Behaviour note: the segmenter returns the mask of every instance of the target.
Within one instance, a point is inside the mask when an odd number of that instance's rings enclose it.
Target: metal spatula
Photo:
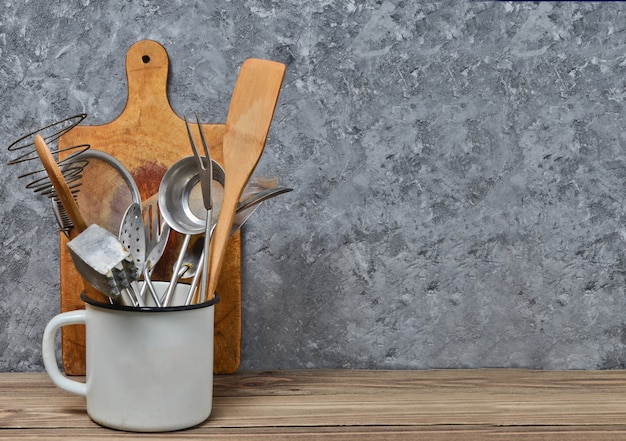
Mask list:
[[[146,236],[145,232],[141,206],[137,203],[132,203],[125,212],[119,231],[119,239],[124,247],[129,251],[133,258],[138,270],[141,274],[141,270],[145,264],[146,250]],[[132,281],[131,285],[133,289],[129,294],[132,300],[136,300],[136,306],[145,306],[144,300],[136,281]]]
[[[138,277],[138,270],[132,255],[113,234],[96,224],[93,224],[69,242],[67,246],[73,262],[77,270],[84,279],[94,287],[106,295],[115,303],[134,306],[134,301],[129,302],[123,298],[122,293],[127,289],[134,295],[132,284]]]

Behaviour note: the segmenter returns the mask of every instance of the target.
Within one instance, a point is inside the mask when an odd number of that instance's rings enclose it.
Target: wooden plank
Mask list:
[[[347,370],[247,372],[215,377],[214,403],[212,416],[198,427],[173,434],[137,435],[103,429],[88,419],[84,399],[56,389],[44,373],[0,374],[0,439],[58,439],[117,439],[142,438],[251,440],[324,439],[338,440],[359,439],[403,440],[407,439],[460,440],[510,439],[515,440],[600,440],[626,439],[626,406],[623,399],[626,386],[626,373],[621,371],[578,371],[556,372],[487,369],[455,371],[358,371]]]
[[[433,370],[417,371],[391,371],[345,370],[308,370],[260,371],[242,372],[232,376],[216,376],[215,393],[221,396],[264,395],[290,395],[336,393],[362,393],[399,392],[406,390],[422,391],[443,390],[474,390],[481,392],[487,389],[494,390],[498,389],[515,394],[534,394],[541,392],[566,390],[570,393],[592,390],[597,392],[626,393],[626,371],[538,371],[518,369]]]
[[[443,440],[466,441],[482,441],[489,438],[490,430],[483,427],[453,427],[421,428],[358,427],[316,428],[297,428],[279,429],[273,428],[253,429],[236,429],[223,428],[207,430],[199,429],[193,429],[182,432],[159,434],[135,434],[107,431],[103,430],[98,432],[77,429],[67,430],[39,430],[27,431],[9,430],[0,432],[7,439],[18,439],[23,441],[60,440],[79,440],[83,441],[104,440],[155,439],[229,441],[237,440],[250,441],[277,441],[298,440],[302,441],[313,440],[352,441],[356,440],[371,441],[398,441],[424,439],[435,441]]]
[[[99,126],[78,125],[59,139],[59,147],[64,148],[74,145],[89,144],[92,148],[111,154],[129,170],[137,184],[143,200],[157,193],[162,176],[175,161],[192,154],[184,121],[172,109],[167,98],[167,80],[169,68],[169,60],[165,49],[155,41],[144,40],[135,44],[129,49],[126,59],[126,67],[128,82],[128,97],[125,109],[119,117],[110,123]],[[215,306],[215,357],[214,370],[218,373],[231,373],[237,370],[240,360],[241,338],[241,238],[238,232],[229,242],[223,268],[218,283],[217,291],[221,296],[221,301]],[[116,210],[116,195],[110,187],[97,180],[84,179],[81,191],[81,209],[87,219],[107,218],[108,212]],[[66,244],[66,237],[61,234],[60,255],[61,285],[61,311],[67,311],[85,308],[79,297],[83,286],[79,275],[73,266]],[[65,372],[71,375],[85,375],[85,361],[84,326],[67,326],[62,332],[63,365]],[[182,240],[181,234],[172,233],[167,251],[155,269],[154,280],[169,280],[172,267]],[[211,150],[212,159],[223,164],[222,143],[224,131],[224,124],[201,125]],[[88,203],[90,197],[94,204]]]
[[[317,440],[346,441],[362,440],[367,441],[411,441],[423,439],[434,441],[474,441],[497,440],[530,441],[613,441],[626,439],[626,431],[609,427],[525,428],[517,429],[475,426],[441,426],[437,427],[374,427],[300,428],[278,429],[271,428],[255,429],[214,429],[210,431],[195,429],[172,433],[142,434],[118,432],[103,429],[97,430],[65,429],[1,430],[2,440],[40,441],[43,439],[52,441],[61,440],[66,441],[77,440],[84,441],[144,439],[231,441],[235,440],[252,441],[288,441],[292,440],[303,441]]]
[[[203,424],[207,427],[263,427],[267,426],[284,427],[356,426],[365,424],[374,426],[463,425],[526,426],[551,425],[624,425],[626,420],[624,406],[615,398],[606,403],[598,403],[604,394],[593,394],[592,401],[573,404],[567,400],[542,402],[540,398],[532,402],[514,403],[509,395],[506,401],[501,397],[478,398],[459,393],[443,396],[435,394],[427,399],[415,399],[407,395],[392,397],[386,395],[374,396],[355,396],[337,395],[324,397],[310,396],[305,400],[300,397],[246,397],[246,399],[215,397],[213,415]],[[60,418],[66,427],[92,427],[91,423],[86,414],[84,400],[68,396],[52,400],[45,396],[46,400],[15,398],[8,404],[0,402],[4,406],[0,411],[0,427],[27,428],[35,421],[39,427],[57,427]]]
[[[538,395],[533,399],[523,400],[512,394],[487,391],[483,393],[445,393],[431,392],[423,395],[410,393],[392,394],[307,396],[305,401],[300,397],[248,397],[244,403],[239,397],[228,398],[216,397],[216,409],[207,424],[220,426],[234,424],[246,427],[264,426],[270,424],[284,426],[338,425],[358,425],[365,421],[373,425],[430,425],[453,424],[520,425],[574,425],[623,424],[626,419],[626,405],[621,397],[609,396],[605,393],[594,393],[574,396],[566,394],[555,398],[548,398]],[[280,420],[276,422],[276,415],[281,415]]]

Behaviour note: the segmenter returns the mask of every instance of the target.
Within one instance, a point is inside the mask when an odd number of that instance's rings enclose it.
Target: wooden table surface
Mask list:
[[[228,440],[407,440],[565,440],[626,440],[626,371],[540,371],[497,369],[473,370],[383,371],[338,370],[320,370],[245,372],[215,377],[213,412],[209,419],[199,426],[185,431],[160,434],[138,434],[115,431],[97,426],[86,414],[84,399],[55,388],[45,373],[0,373],[0,440],[101,440],[153,439]]]

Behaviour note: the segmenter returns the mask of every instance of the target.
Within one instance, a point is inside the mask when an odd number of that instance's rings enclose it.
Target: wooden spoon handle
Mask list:
[[[87,228],[87,224],[79,209],[77,204],[57,163],[41,135],[37,134],[34,141],[38,155],[45,169],[58,197],[69,216],[78,233],[82,232]]]
[[[74,227],[70,232],[70,239],[72,239],[82,232],[87,228],[87,224],[79,209],[77,204],[53,156],[44,140],[40,135],[36,135],[34,142],[39,157],[55,190],[57,197],[60,199],[72,222]],[[108,297],[98,291],[83,279],[83,287],[86,295],[95,300],[104,302],[108,302]]]

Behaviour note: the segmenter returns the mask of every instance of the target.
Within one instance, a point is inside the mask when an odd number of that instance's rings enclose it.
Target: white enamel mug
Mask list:
[[[86,397],[88,416],[97,423],[115,429],[140,432],[172,431],[195,426],[208,418],[211,412],[213,389],[213,354],[214,306],[219,300],[217,294],[213,300],[198,305],[138,308],[97,302],[81,295],[87,309],[62,313],[54,317],[47,325],[44,333],[42,350],[45,368],[55,385],[67,391]],[[86,383],[72,380],[60,373],[55,356],[55,334],[63,325],[86,324]],[[174,294],[174,305],[183,305],[190,285],[179,284]],[[159,295],[168,287],[166,282],[153,282]]]

